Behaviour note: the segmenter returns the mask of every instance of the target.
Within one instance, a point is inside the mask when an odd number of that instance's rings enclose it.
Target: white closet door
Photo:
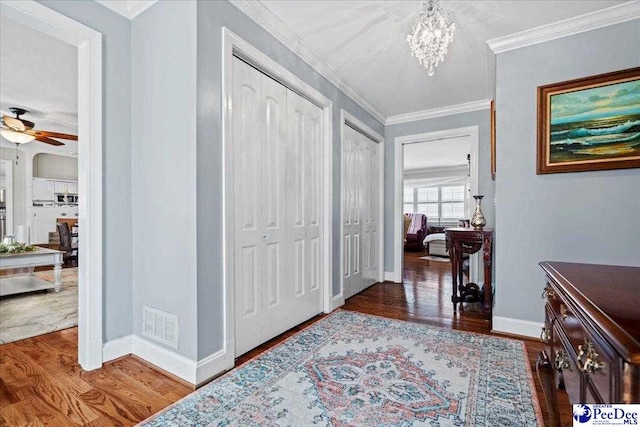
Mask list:
[[[323,115],[321,109],[290,90],[287,90],[287,158],[286,165],[287,177],[288,249],[287,263],[292,267],[292,286],[289,290],[288,323],[295,326],[322,311],[322,294],[321,290],[323,258],[321,228],[322,220],[323,178],[322,170],[323,150]]]
[[[344,177],[343,190],[343,244],[344,288],[345,298],[349,298],[362,290],[363,279],[362,272],[362,225],[360,205],[359,201],[362,195],[360,188],[362,173],[360,165],[360,134],[349,126],[344,125],[343,158]]]
[[[282,163],[284,157],[286,129],[286,89],[245,63],[234,58],[233,65],[233,113],[232,120],[234,181],[234,250],[235,324],[236,355],[242,354],[278,334],[286,327],[286,301],[284,293],[284,262],[286,238],[285,175]]]
[[[369,286],[378,282],[379,276],[379,173],[379,157],[380,153],[378,144],[369,138],[345,124],[343,134],[344,178],[343,187],[343,213],[344,225],[343,244],[344,286],[345,298],[349,298]]]
[[[265,312],[265,336],[263,342],[276,336],[289,328],[286,309],[288,302],[286,295],[286,283],[290,281],[286,258],[287,227],[286,222],[286,167],[285,163],[286,147],[287,88],[265,75],[262,75],[263,116],[261,121],[262,129],[262,164],[261,201],[264,232],[262,237],[265,245],[265,260],[263,274],[263,281]]]
[[[378,250],[379,238],[379,169],[380,165],[379,160],[379,147],[377,143],[361,134],[364,156],[363,162],[366,173],[366,178],[364,182],[363,189],[365,196],[363,202],[363,234],[364,238],[363,259],[363,289],[378,282],[379,256]]]

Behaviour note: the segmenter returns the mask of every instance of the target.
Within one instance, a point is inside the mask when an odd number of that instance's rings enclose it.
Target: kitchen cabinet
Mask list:
[[[54,193],[64,193],[77,194],[78,190],[78,184],[79,183],[75,182],[53,181],[54,185]]]
[[[78,219],[78,206],[61,206],[59,207],[33,207],[33,213],[31,231],[31,244],[45,243],[49,243],[49,232],[57,232],[56,223],[58,218],[63,218]]]
[[[34,178],[32,188],[32,200],[43,200],[49,201],[53,200],[54,185],[52,181],[35,179]]]

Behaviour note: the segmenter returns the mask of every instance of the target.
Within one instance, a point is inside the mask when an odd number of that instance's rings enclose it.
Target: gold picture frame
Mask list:
[[[634,168],[640,167],[640,67],[547,85],[538,87],[537,172],[539,174]]]

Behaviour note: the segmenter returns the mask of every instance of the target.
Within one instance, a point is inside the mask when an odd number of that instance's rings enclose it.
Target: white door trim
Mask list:
[[[478,158],[479,150],[478,135],[479,131],[478,126],[465,127],[396,137],[394,141],[394,152],[395,156],[394,173],[394,236],[393,240],[394,250],[394,270],[392,280],[397,283],[402,283],[403,259],[403,247],[402,243],[403,223],[403,184],[404,180],[403,167],[404,145],[414,143],[459,137],[469,136],[471,140],[471,194],[477,194],[478,188]],[[471,276],[477,283],[477,266],[471,265]],[[477,264],[477,262],[472,262],[472,264]]]
[[[4,166],[6,175],[5,177],[6,191],[5,198],[6,196],[6,234],[15,234],[15,230],[13,228],[13,221],[15,206],[15,202],[13,198],[13,160],[0,160],[0,164]],[[4,237],[0,235],[0,240]]]
[[[77,47],[78,51],[78,88],[79,192],[82,196],[79,202],[79,222],[82,232],[82,241],[84,250],[80,251],[79,268],[78,338],[78,361],[84,370],[93,370],[102,366],[103,344],[103,283],[102,188],[103,184],[102,173],[103,164],[102,151],[102,34],[35,1],[6,1],[2,0],[0,13],[23,24]]]
[[[234,53],[255,67],[312,102],[323,110],[324,121],[323,202],[324,273],[323,294],[323,309],[326,314],[332,311],[332,254],[333,240],[332,235],[333,199],[332,180],[333,102],[282,66],[227,28],[222,28],[222,114],[223,162],[222,174],[223,184],[223,228],[224,232],[222,249],[224,270],[224,291],[225,307],[224,311],[225,351],[235,356],[234,330],[234,293],[235,285],[233,281],[233,187],[233,145],[231,139],[232,84],[232,60]],[[231,364],[229,368],[233,367],[233,359],[229,358]]]
[[[341,170],[340,205],[340,236],[339,243],[340,263],[339,267],[340,275],[340,290],[339,294],[333,297],[335,301],[335,308],[344,304],[345,300],[344,295],[344,241],[343,237],[344,233],[344,200],[343,196],[345,191],[344,160],[343,152],[344,140],[344,125],[347,124],[364,134],[369,138],[379,144],[379,225],[379,240],[378,244],[379,248],[378,253],[379,257],[378,262],[379,269],[378,274],[378,282],[384,281],[384,176],[385,138],[367,125],[345,110],[341,108],[340,131],[341,162],[340,165]]]

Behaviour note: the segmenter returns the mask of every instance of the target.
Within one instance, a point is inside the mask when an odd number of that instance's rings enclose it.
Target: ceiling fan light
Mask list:
[[[30,142],[34,140],[35,136],[24,133],[18,132],[11,130],[5,129],[0,130],[0,135],[9,141],[14,143],[21,144]]]

